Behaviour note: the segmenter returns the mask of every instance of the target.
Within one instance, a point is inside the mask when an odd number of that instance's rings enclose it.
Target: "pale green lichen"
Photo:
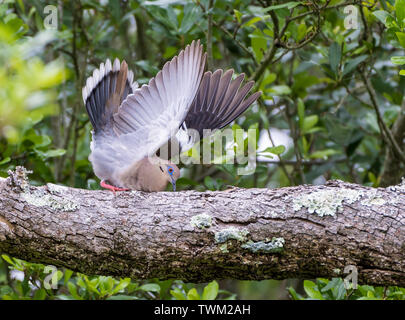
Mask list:
[[[254,253],[261,252],[268,253],[272,253],[284,251],[283,250],[285,242],[284,238],[280,237],[281,238],[273,237],[271,241],[261,241],[255,242],[253,241],[249,241],[244,244],[241,245],[242,248],[250,251]]]
[[[362,205],[371,207],[374,206],[381,206],[385,204],[386,202],[383,198],[379,197],[369,197],[371,198],[364,199],[361,203]]]
[[[235,227],[228,227],[230,228],[223,229],[215,233],[215,241],[218,243],[224,243],[229,240],[236,240],[242,242],[246,241],[246,237],[249,233],[249,231],[245,229],[239,229]]]
[[[73,211],[77,210],[80,206],[73,200],[63,197],[54,196],[56,194],[63,193],[67,188],[62,186],[51,184],[47,184],[47,188],[40,188],[34,189],[30,187],[29,181],[27,175],[33,172],[27,170],[23,167],[17,166],[15,171],[8,171],[11,181],[12,185],[19,187],[22,191],[21,195],[22,199],[33,206],[42,207],[46,206],[51,208],[55,210],[64,211]]]
[[[341,188],[343,189],[331,190],[323,190],[300,196],[293,200],[293,207],[294,211],[298,211],[303,207],[307,208],[309,213],[315,213],[320,216],[324,216],[328,215],[333,216],[338,212],[341,212],[343,208],[343,202],[351,204],[358,200],[362,197],[363,193],[362,191],[352,190],[354,189]]]
[[[228,253],[228,251],[229,253],[228,248],[226,243],[223,244],[219,246],[220,251],[224,253]]]
[[[196,215],[191,218],[190,224],[195,228],[203,229],[208,228],[212,226],[212,219],[210,215],[204,213],[202,214]]]
[[[366,193],[364,198],[361,202],[362,205],[370,207],[377,206],[381,206],[385,204],[386,202],[386,200],[381,197],[377,189],[375,189],[368,192]]]
[[[47,185],[49,192],[51,192],[53,194],[63,194],[67,192],[68,191],[68,187],[60,185],[52,184],[53,183],[48,183]]]
[[[77,210],[80,206],[74,201],[69,199],[61,198],[56,198],[49,194],[37,190],[33,192],[26,191],[21,195],[24,200],[30,204],[39,207],[47,206],[55,210],[64,211],[73,211]]]

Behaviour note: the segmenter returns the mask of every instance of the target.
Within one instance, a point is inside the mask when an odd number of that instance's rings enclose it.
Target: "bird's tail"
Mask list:
[[[138,84],[133,81],[134,75],[132,71],[128,69],[127,63],[124,60],[120,65],[120,61],[116,58],[113,64],[108,58],[105,64],[101,63],[99,68],[94,70],[93,75],[87,78],[86,84],[82,90],[83,99],[86,109],[95,132],[96,134],[105,127],[109,125],[113,115],[118,109],[123,100],[137,88]]]

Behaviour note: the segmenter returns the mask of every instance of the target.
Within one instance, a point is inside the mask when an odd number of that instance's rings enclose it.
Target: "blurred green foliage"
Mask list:
[[[0,297],[5,300],[42,300],[46,299],[75,300],[129,300],[150,299],[183,300],[213,300],[217,298],[224,299],[234,299],[235,295],[224,290],[220,290],[216,281],[209,282],[206,286],[187,284],[177,280],[136,282],[129,278],[119,279],[103,276],[88,276],[68,270],[40,264],[29,263],[3,254],[0,259]]]
[[[0,13],[0,19],[3,23],[0,26],[0,63],[2,66],[0,76],[0,112],[1,116],[0,121],[0,127],[2,134],[12,142],[17,143],[20,137],[20,131],[24,128],[27,122],[35,123],[41,121],[43,117],[55,111],[57,91],[52,89],[64,80],[63,66],[56,61],[45,64],[36,54],[42,51],[42,47],[48,42],[52,40],[53,35],[45,31],[40,32],[34,37],[25,41],[21,41],[27,28],[23,22],[14,15],[6,15],[4,9]]]
[[[330,280],[321,278],[317,278],[315,282],[306,279],[303,284],[306,295],[306,297],[296,293],[293,287],[288,288],[291,296],[294,300],[405,300],[405,288],[393,287],[374,287],[366,285],[359,285],[356,289],[352,288],[346,288],[342,279],[338,278],[334,278]]]
[[[125,58],[140,84],[145,83],[171,58],[194,39],[200,39],[209,52],[209,68],[231,68],[256,81],[256,89],[263,92],[262,98],[234,123],[232,128],[254,129],[261,135],[258,144],[260,158],[252,175],[237,175],[238,165],[227,164],[199,165],[183,165],[178,189],[221,190],[230,185],[242,187],[275,187],[322,182],[328,179],[338,179],[376,187],[384,180],[399,181],[405,171],[403,163],[399,165],[394,177],[386,177],[383,170],[390,145],[381,131],[382,125],[392,128],[404,107],[405,78],[400,66],[405,64],[403,50],[405,46],[405,0],[364,1],[357,14],[358,29],[345,28],[346,14],[343,9],[349,1],[334,0],[330,1],[205,0],[183,1],[104,0],[56,1],[57,28],[48,30],[44,25],[46,1],[5,0],[0,3],[0,176],[7,177],[7,171],[21,165],[34,172],[30,177],[31,183],[39,185],[49,182],[91,189],[100,188],[88,160],[91,128],[81,97],[81,88],[92,71],[108,58]],[[47,274],[45,266],[4,257],[0,264],[0,296],[6,299],[158,299],[236,298],[235,294],[220,289],[215,281],[205,287],[176,281],[159,281],[137,282],[133,280],[90,276],[59,270],[56,274],[59,289],[47,289],[42,285]],[[289,290],[280,282],[219,282],[241,297],[275,298],[289,292],[292,299],[404,299],[404,289],[361,286],[356,290],[342,289],[342,279],[296,282]],[[363,74],[369,79],[376,96],[383,123],[379,122]],[[20,281],[10,277],[15,270],[20,271]]]
[[[156,280],[137,282],[128,278],[118,279],[108,276],[89,276],[79,273],[75,273],[70,270],[26,262],[3,254],[0,258],[0,297],[5,300],[43,300],[47,299],[74,300],[134,300],[145,299],[154,300],[158,299],[173,300],[232,300],[240,297],[226,290],[220,290],[217,281],[212,281],[206,285],[185,283],[178,280],[170,280],[162,281]],[[315,282],[308,280],[304,280],[303,285],[304,292],[300,294],[291,286],[287,288],[291,299],[296,300],[405,300],[405,288],[393,287],[376,287],[365,285],[359,285],[355,290],[350,283],[347,290],[341,278],[326,279],[318,278]],[[242,286],[240,295],[244,298],[255,299],[276,299],[280,293],[277,290],[280,285],[278,281],[267,282],[241,281]],[[258,294],[258,290],[263,292]]]

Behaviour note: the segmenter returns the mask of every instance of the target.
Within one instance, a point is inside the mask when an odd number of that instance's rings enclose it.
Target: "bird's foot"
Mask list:
[[[100,186],[103,188],[113,191],[115,195],[116,190],[117,191],[128,191],[131,189],[123,188],[116,187],[106,183],[105,180],[103,180],[100,182]]]

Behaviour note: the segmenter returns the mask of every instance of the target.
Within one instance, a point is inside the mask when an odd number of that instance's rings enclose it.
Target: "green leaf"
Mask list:
[[[50,158],[53,157],[57,157],[62,155],[66,153],[66,150],[64,149],[56,149],[45,151],[45,152],[35,149],[35,151],[38,155],[44,159]]]
[[[264,12],[266,12],[270,11],[284,8],[291,9],[295,8],[296,6],[300,5],[300,2],[290,1],[292,2],[289,2],[282,4],[270,6],[265,9]]]
[[[126,289],[127,293],[130,294],[134,292],[139,286],[139,284],[138,283],[130,282]]]
[[[41,288],[41,289],[36,290],[34,295],[33,300],[45,300],[45,299],[47,295],[45,289]]]
[[[370,128],[376,133],[379,133],[380,131],[380,127],[379,127],[377,118],[375,114],[371,113],[367,113],[364,120],[367,125],[371,127]]]
[[[147,72],[152,75],[155,75],[159,70],[158,68],[150,64],[150,62],[146,60],[140,60],[134,63],[143,70]]]
[[[319,119],[320,118],[316,115],[311,115],[304,118],[303,125],[302,134],[305,134],[318,123]]]
[[[193,288],[189,290],[187,296],[187,300],[199,300],[201,299],[200,296],[197,291],[196,288]]]
[[[303,298],[297,293],[293,287],[289,287],[288,290],[293,300],[303,300]]]
[[[185,177],[182,177],[180,178],[176,181],[176,185],[181,186],[179,185],[188,186],[195,186],[199,184],[195,181],[189,178]]]
[[[307,294],[310,298],[320,300],[324,300],[323,296],[322,295],[317,289],[317,287],[315,283],[311,281],[307,280],[304,280],[304,289]]]
[[[393,56],[395,57],[391,57],[391,62],[396,65],[401,65],[405,64],[405,56]]]
[[[102,277],[103,281],[100,284],[100,289],[102,289],[102,294],[104,295],[109,292],[111,292],[113,288],[116,281],[111,277]]]
[[[202,300],[215,300],[218,294],[218,290],[219,288],[218,284],[215,280],[211,282],[204,288],[202,296]]]
[[[139,298],[135,296],[123,295],[114,295],[116,296],[111,296],[106,299],[107,300],[139,300]]]
[[[376,10],[378,11],[374,11],[373,14],[378,20],[384,24],[385,24],[387,17],[391,15],[386,11],[382,10]]]
[[[274,154],[279,155],[285,152],[285,146],[283,145],[278,145],[280,146],[269,147],[259,153],[270,153]]]
[[[66,284],[69,280],[71,277],[73,273],[74,272],[68,269],[66,269],[64,276],[64,284]]]
[[[184,10],[184,16],[181,23],[181,27],[179,29],[179,33],[184,34],[185,34],[195,26],[195,22],[198,21],[201,15],[201,11],[200,7],[193,4],[193,3],[189,3],[185,5]]]
[[[405,33],[403,32],[396,32],[396,35],[400,44],[404,49],[405,47]]]
[[[119,292],[123,290],[130,284],[131,280],[130,278],[124,278],[126,279],[121,279],[118,285],[112,290],[111,294],[113,295],[118,293]],[[147,291],[151,291],[153,290],[149,290]],[[160,291],[160,286],[159,289]]]
[[[173,46],[167,46],[163,55],[163,58],[166,59],[172,58],[177,52],[177,48]]]
[[[312,128],[306,131],[305,130],[305,134],[309,134],[321,131],[324,131],[324,128],[323,127],[315,126],[317,127],[312,127]]]
[[[291,90],[289,86],[285,85],[279,85],[271,87],[268,91],[269,93],[273,93],[275,95],[289,95],[291,92]]]
[[[357,57],[351,60],[345,64],[342,74],[342,77],[347,74],[353,70],[362,62],[366,60],[368,56],[367,55],[364,55]]]
[[[296,41],[299,42],[304,39],[305,35],[307,34],[307,30],[308,30],[306,25],[305,23],[301,23],[298,27],[297,30],[297,34]]]
[[[51,143],[51,138],[47,135],[38,135],[35,131],[34,129],[30,129],[25,133],[24,140],[28,140],[32,142],[35,146],[35,148],[39,148],[47,146]]]
[[[373,184],[373,186],[378,186],[378,180],[374,173],[370,171],[369,173],[368,171],[368,175],[367,175],[369,179]]]
[[[399,75],[405,76],[405,69],[399,71]]]
[[[138,290],[154,292],[160,292],[160,286],[158,284],[152,283],[148,283],[143,285],[136,289]]]
[[[299,119],[299,126],[302,131],[304,127],[305,110],[305,106],[303,100],[299,98],[298,100],[297,107],[297,111]]]
[[[269,16],[261,16],[259,17],[255,17],[251,19],[245,23],[243,24],[241,28],[247,27],[251,26],[257,22],[261,21],[267,17]]]
[[[215,180],[211,177],[210,176],[206,176],[204,179],[204,183],[206,187],[210,190],[216,190],[217,188],[216,189],[216,184]]]
[[[265,52],[267,45],[267,40],[265,36],[263,34],[261,30],[257,29],[252,33],[250,35],[251,41],[251,45],[257,61],[259,62],[262,60],[263,56],[263,52]]]
[[[15,264],[12,259],[8,256],[3,254],[2,256],[1,254],[2,259],[4,260],[11,265],[14,265]]]
[[[338,150],[330,149],[324,149],[326,150],[321,150],[313,152],[310,156],[310,158],[319,159],[324,159],[332,155],[340,153]]]
[[[242,13],[239,11],[235,9],[234,10],[234,14],[236,18],[238,23],[240,24],[242,21]]]
[[[69,293],[77,300],[83,300],[83,298],[78,294],[76,286],[71,282],[68,282],[67,286],[68,286]]]
[[[337,42],[333,42],[329,49],[329,62],[332,70],[335,74],[336,75],[338,74],[338,70],[341,59],[341,47]]]
[[[375,298],[375,296],[373,292],[372,291],[368,291],[367,294],[367,298]]]
[[[322,291],[320,292],[325,292],[339,285],[342,281],[340,278],[332,278],[332,280],[328,280],[328,284],[320,290]]]
[[[177,300],[187,300],[187,298],[183,292],[178,288],[173,289],[175,290],[170,290],[170,294]]]
[[[261,84],[261,85],[265,86],[270,84],[274,82],[276,80],[277,76],[275,73],[266,72],[265,75],[265,76]]]
[[[401,28],[402,27],[404,26],[405,12],[405,0],[396,0],[395,3],[394,8],[395,6],[395,11],[398,22]]]
[[[0,165],[6,164],[6,163],[10,162],[11,158],[9,157],[5,157],[4,159],[0,161]]]
[[[85,289],[86,287],[88,291],[93,292],[96,296],[100,296],[100,292],[97,287],[99,280],[97,278],[90,281],[85,277],[86,284],[85,285]]]

